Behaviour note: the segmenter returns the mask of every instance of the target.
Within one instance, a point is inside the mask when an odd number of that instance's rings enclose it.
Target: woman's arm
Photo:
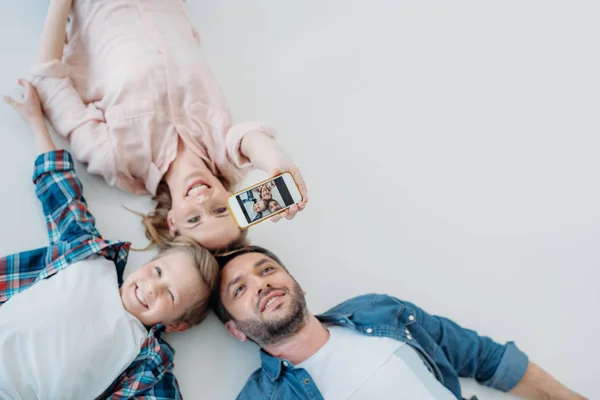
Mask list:
[[[72,0],[51,0],[43,30],[42,37],[38,59],[38,63],[42,63],[57,59],[62,60],[64,46],[66,37],[66,28],[68,20],[68,16],[72,5]]]

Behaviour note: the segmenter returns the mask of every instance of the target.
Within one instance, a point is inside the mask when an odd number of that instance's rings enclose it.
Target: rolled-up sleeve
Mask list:
[[[83,102],[67,73],[66,65],[57,59],[49,62],[32,66],[33,82],[39,94],[46,115],[56,132],[70,141],[71,151],[76,159],[85,164],[90,173],[100,175],[112,186],[116,186],[119,182],[113,145],[110,135],[110,129],[105,120],[103,112],[91,104],[87,105]]]
[[[413,304],[406,302],[415,311],[417,319],[425,329],[429,335],[440,347],[459,376],[473,378],[483,385],[505,392],[512,390],[521,380],[528,366],[528,357],[512,342],[500,344],[485,336],[481,336],[475,331],[461,327],[453,321],[442,317],[432,316]]]

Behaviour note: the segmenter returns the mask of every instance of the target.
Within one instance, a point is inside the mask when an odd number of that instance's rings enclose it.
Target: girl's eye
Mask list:
[[[201,217],[196,216],[191,218],[188,221],[188,223],[195,223],[199,222],[200,218]]]
[[[227,208],[223,207],[221,208],[219,208],[215,210],[215,213],[218,214],[222,214],[226,212],[227,210]]]
[[[172,292],[170,291],[168,292],[171,297],[173,302],[174,302],[174,296]]]
[[[157,267],[155,267],[155,269],[159,277],[163,276],[162,275],[162,272],[161,268]]]

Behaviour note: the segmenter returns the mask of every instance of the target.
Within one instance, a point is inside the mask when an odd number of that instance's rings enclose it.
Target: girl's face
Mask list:
[[[169,228],[173,237],[177,233],[184,236],[191,237],[203,246],[211,250],[215,250],[224,247],[241,236],[241,232],[235,223],[226,205],[230,193],[225,188],[219,179],[211,172],[202,159],[185,149],[180,149],[176,158],[173,162],[164,178],[169,187],[172,200],[172,207],[168,215]]]

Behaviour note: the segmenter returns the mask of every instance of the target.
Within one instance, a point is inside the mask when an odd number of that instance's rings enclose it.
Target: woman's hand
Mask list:
[[[307,188],[303,178],[297,167],[292,162],[287,162],[278,167],[274,168],[270,171],[270,175],[274,177],[284,172],[289,172],[293,177],[299,189],[302,196],[302,202],[293,205],[283,212],[276,215],[271,218],[271,222],[276,222],[283,218],[290,220],[294,218],[297,214],[305,208],[308,201]]]

